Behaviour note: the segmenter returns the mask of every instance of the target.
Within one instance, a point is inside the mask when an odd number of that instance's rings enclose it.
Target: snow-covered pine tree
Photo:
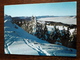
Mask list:
[[[48,40],[48,30],[46,24],[45,25],[43,33],[44,32],[43,36],[44,34],[44,40]]]
[[[40,23],[37,22],[36,29],[35,37],[36,36],[39,38],[41,38],[41,31],[42,27]]]

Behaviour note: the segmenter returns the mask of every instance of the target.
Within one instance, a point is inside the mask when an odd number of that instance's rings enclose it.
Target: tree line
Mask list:
[[[35,35],[36,36],[41,39],[44,40],[45,40],[53,44],[55,44],[62,45],[68,47],[77,49],[76,48],[76,38],[77,40],[75,33],[74,35],[74,31],[72,35],[71,34],[69,30],[70,28],[68,26],[66,31],[64,27],[63,26],[63,30],[58,30],[60,29],[55,27],[58,25],[54,25],[54,28],[51,29],[53,30],[49,33],[48,29],[45,23],[43,26],[43,24],[39,24],[39,22],[36,26],[36,30]]]

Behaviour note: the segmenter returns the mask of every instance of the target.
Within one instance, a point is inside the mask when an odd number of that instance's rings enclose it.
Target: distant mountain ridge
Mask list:
[[[46,14],[45,16],[36,16],[37,19],[39,19],[39,18],[46,18],[46,17],[74,17],[74,16],[47,16]],[[76,17],[76,16],[75,17]]]
[[[54,16],[46,15],[44,16],[33,16],[36,17],[37,19],[41,18],[52,17],[74,17],[72,16]],[[11,17],[13,18],[17,18],[24,19],[32,17],[32,16],[19,16],[17,17]],[[75,17],[76,17],[76,16],[75,15]]]

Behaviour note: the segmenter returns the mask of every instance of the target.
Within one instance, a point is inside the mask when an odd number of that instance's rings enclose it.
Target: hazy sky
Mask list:
[[[61,16],[69,16],[76,15],[77,11],[76,8],[77,10],[77,2],[75,1],[71,2],[65,2],[51,3],[47,3],[33,4],[27,4],[13,5],[5,5],[4,8],[4,14],[11,15],[12,17],[17,16],[33,16],[31,15],[36,16],[48,15]]]

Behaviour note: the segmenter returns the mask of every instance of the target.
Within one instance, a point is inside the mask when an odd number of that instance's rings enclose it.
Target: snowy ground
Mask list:
[[[77,22],[75,16],[71,17],[69,16],[66,16],[62,17],[49,17],[37,19],[40,21],[47,21],[60,22],[70,24],[75,24],[76,26]]]
[[[5,54],[13,54],[28,55],[36,55],[51,56],[67,56],[76,57],[76,50],[71,48],[69,48],[62,46],[54,44],[51,44],[46,41],[44,41],[40,39],[39,39],[36,37],[28,33],[21,28],[15,24],[12,24],[11,22],[11,18],[7,16],[5,16],[4,25],[4,42],[5,42],[4,46],[4,50]]]

